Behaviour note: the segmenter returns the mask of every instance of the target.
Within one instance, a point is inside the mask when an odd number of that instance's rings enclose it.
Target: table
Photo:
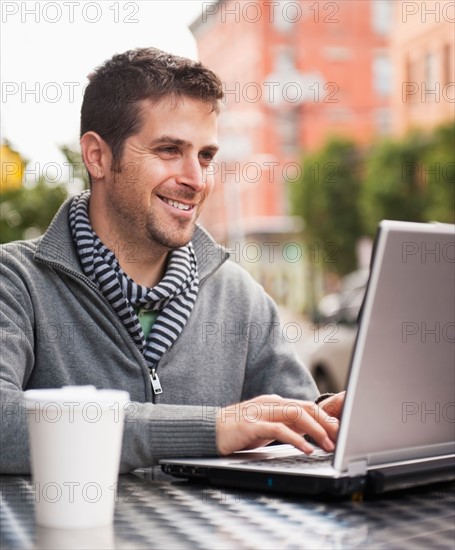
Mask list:
[[[119,476],[114,525],[106,528],[73,531],[48,529],[34,525],[33,509],[35,494],[30,476],[0,476],[1,499],[0,503],[1,549],[24,549],[41,548],[62,550],[80,548],[95,550],[100,548],[131,549],[274,549],[358,548],[365,549],[451,549],[455,548],[455,483],[431,486],[366,501],[342,501],[330,502],[313,499],[212,487],[174,479],[153,468]]]

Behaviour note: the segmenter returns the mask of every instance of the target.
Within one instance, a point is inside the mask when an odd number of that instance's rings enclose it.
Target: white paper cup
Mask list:
[[[97,390],[92,386],[69,386],[59,389],[29,390],[24,393],[29,432],[33,483],[35,491],[35,515],[36,523],[43,526],[68,529],[98,527],[112,523],[115,503],[122,442],[125,408],[129,400],[128,392],[113,390]]]
[[[38,525],[35,531],[35,541],[34,550],[111,550],[115,547],[114,526],[110,525],[94,528],[62,529],[46,527]]]

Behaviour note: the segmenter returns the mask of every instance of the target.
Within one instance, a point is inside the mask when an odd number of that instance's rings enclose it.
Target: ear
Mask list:
[[[104,178],[106,174],[110,172],[111,161],[112,157],[110,149],[107,143],[95,132],[89,131],[82,135],[80,142],[83,161],[87,170],[91,176],[91,180],[94,181]]]

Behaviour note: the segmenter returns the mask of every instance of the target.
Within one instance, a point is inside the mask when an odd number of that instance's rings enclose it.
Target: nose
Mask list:
[[[206,171],[200,163],[198,156],[194,155],[185,155],[182,160],[182,164],[181,173],[178,179],[179,183],[183,184],[192,188],[196,192],[200,192],[204,190],[207,184],[206,177],[207,179]]]

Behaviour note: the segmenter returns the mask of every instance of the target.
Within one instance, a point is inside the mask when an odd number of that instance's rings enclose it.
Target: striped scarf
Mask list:
[[[171,251],[165,275],[159,283],[151,289],[137,284],[122,270],[114,253],[106,247],[92,229],[88,216],[88,206],[91,193],[87,191],[73,198],[69,211],[69,222],[79,258],[85,275],[96,285],[115,311],[145,359],[151,373],[155,374],[155,370],[162,356],[173,344],[183,329],[191,313],[197,297],[199,285],[197,262],[192,243]],[[147,340],[134,308],[141,308],[160,312],[153,325]],[[152,378],[152,384],[156,393],[161,393],[161,386],[157,392]]]

